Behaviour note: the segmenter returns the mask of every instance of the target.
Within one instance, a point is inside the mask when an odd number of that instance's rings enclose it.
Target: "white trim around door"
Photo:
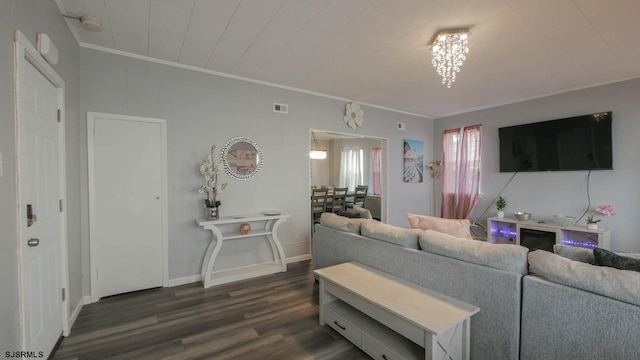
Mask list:
[[[168,264],[168,199],[167,176],[167,137],[166,120],[161,119],[115,114],[92,112],[87,112],[87,119],[88,172],[89,212],[90,263],[91,279],[91,298],[92,302],[98,301],[100,297],[97,286],[98,282],[97,275],[97,263],[98,255],[95,248],[91,243],[96,237],[96,204],[95,173],[96,169],[95,158],[95,142],[94,131],[97,120],[109,120],[154,123],[160,125],[161,159],[161,192],[160,196],[161,204],[161,219],[162,275],[162,287],[169,287]]]
[[[14,32],[15,116],[15,143],[17,168],[16,172],[17,196],[16,210],[17,214],[17,229],[20,299],[20,318],[22,350],[32,350],[29,338],[30,325],[28,323],[30,314],[26,313],[29,299],[25,299],[25,273],[27,264],[24,263],[25,255],[22,244],[27,241],[23,232],[25,221],[24,217],[27,212],[25,202],[22,198],[21,185],[26,175],[21,170],[26,155],[22,153],[21,131],[27,119],[24,119],[25,109],[21,109],[22,99],[21,91],[25,80],[21,75],[24,68],[31,65],[48,81],[53,85],[57,92],[58,126],[57,140],[59,144],[57,158],[59,189],[54,189],[59,195],[60,200],[59,219],[59,272],[61,289],[58,295],[62,298],[61,321],[63,335],[68,336],[70,329],[69,278],[68,260],[66,177],[65,124],[65,83],[50,65],[46,62],[24,34],[19,29]],[[42,349],[48,351],[52,349]]]

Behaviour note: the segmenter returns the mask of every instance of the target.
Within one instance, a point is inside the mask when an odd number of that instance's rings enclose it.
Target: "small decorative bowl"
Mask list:
[[[530,219],[532,213],[522,212],[518,211],[520,212],[515,212],[514,215],[519,221],[525,221]]]

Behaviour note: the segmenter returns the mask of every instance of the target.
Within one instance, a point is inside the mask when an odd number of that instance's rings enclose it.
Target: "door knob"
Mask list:
[[[31,247],[34,247],[39,245],[39,239],[37,238],[32,238],[27,241],[27,245]]]

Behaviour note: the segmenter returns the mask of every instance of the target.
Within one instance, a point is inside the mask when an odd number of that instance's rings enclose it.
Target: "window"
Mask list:
[[[476,125],[463,128],[445,130],[443,137],[443,153],[442,218],[468,219],[476,205],[478,200],[480,177],[481,143],[481,125]]]
[[[363,149],[355,148],[347,149],[343,148],[341,151],[340,173],[339,182],[339,187],[347,187],[351,191],[355,191],[355,187],[364,183],[364,174],[363,165],[364,153]]]

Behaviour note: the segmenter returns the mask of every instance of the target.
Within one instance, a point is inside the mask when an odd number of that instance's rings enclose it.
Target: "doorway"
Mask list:
[[[354,185],[369,185],[368,194],[364,204],[371,212],[373,217],[386,223],[387,214],[386,203],[387,189],[388,139],[375,137],[313,129],[310,129],[310,150],[319,146],[321,150],[326,150],[327,158],[320,160],[310,160],[310,187],[334,186],[345,187],[343,169],[341,169],[341,151],[346,150],[362,150],[363,158],[362,183]],[[372,163],[372,156],[373,152],[378,152],[379,159],[380,187],[374,190],[374,171],[378,171]]]
[[[15,87],[16,109],[16,144],[17,164],[16,179],[18,191],[17,217],[18,223],[18,246],[20,286],[20,310],[22,350],[27,351],[37,349],[42,352],[42,357],[48,357],[60,336],[69,334],[69,303],[67,299],[68,275],[66,221],[64,207],[66,196],[64,134],[64,82],[49,65],[20,31],[15,32],[16,78]]]
[[[88,154],[91,291],[92,302],[98,301],[101,297],[167,285],[168,281],[167,228],[166,120],[119,115],[94,113],[90,112],[87,118]]]

